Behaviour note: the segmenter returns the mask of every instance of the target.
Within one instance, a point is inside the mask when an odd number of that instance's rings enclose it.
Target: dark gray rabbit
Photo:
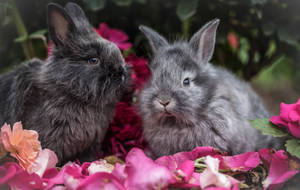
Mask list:
[[[95,32],[87,20],[83,11],[77,4],[72,3],[68,3],[64,8],[56,4],[48,4],[48,26],[50,37],[54,44],[51,51],[52,55],[45,61],[34,59],[22,65],[10,72],[0,76],[0,124],[6,122],[12,124],[18,121],[22,121],[24,128],[35,130],[39,133],[39,139],[44,149],[46,147],[56,152],[61,163],[78,157],[86,159],[92,158],[93,151],[100,146],[113,115],[115,106],[125,89],[129,75],[123,58],[117,46],[102,38]]]
[[[279,145],[276,139],[269,136],[264,136],[259,132],[251,127],[248,121],[250,119],[260,118],[269,116],[260,99],[246,82],[241,81],[225,69],[214,66],[209,63],[214,50],[216,30],[219,23],[218,18],[209,22],[205,25],[191,38],[189,42],[180,41],[170,44],[160,35],[148,27],[141,26],[140,29],[148,39],[154,53],[150,66],[153,75],[141,92],[139,99],[139,108],[143,121],[143,127],[145,138],[149,144],[154,157],[172,154],[182,151],[188,151],[198,146],[212,146],[228,152],[232,154],[237,154],[259,148]]]

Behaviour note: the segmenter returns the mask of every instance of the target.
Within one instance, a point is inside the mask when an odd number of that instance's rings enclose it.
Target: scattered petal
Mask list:
[[[219,159],[211,157],[212,156],[206,156],[205,160],[204,161],[207,166],[207,167],[200,175],[200,180],[201,188],[205,188],[212,185],[219,187],[231,188],[231,187],[239,182],[231,177],[224,174],[218,172],[219,166]]]
[[[300,171],[293,169],[292,170],[289,166],[288,159],[286,153],[282,150],[275,152],[272,156],[268,177],[263,182],[263,184],[265,188],[274,189],[280,189],[285,181],[286,181],[292,177]]]
[[[125,171],[128,175],[128,177],[125,182],[125,187],[134,190],[145,189],[143,190],[162,189],[168,186],[172,179],[172,174],[166,167],[155,164],[150,158],[146,157],[142,150],[135,148],[133,148],[128,154],[126,158],[126,164]]]
[[[231,156],[227,156],[223,157],[223,159],[224,165],[225,165],[233,171],[247,171],[251,170],[255,168],[259,165],[260,161],[259,154],[256,152],[248,152],[239,155]]]

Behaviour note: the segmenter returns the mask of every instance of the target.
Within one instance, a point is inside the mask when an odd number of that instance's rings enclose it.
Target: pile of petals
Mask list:
[[[154,160],[146,156],[142,150],[138,148],[132,148],[127,155],[124,162],[114,156],[109,157],[97,160],[91,163],[86,162],[81,164],[79,163],[69,162],[61,168],[56,168],[57,158],[54,152],[47,149],[42,150],[37,139],[38,136],[36,132],[28,130],[23,130],[21,123],[15,123],[12,132],[8,125],[4,125],[1,130],[1,147],[19,162],[6,162],[0,166],[0,188],[23,189],[69,189],[73,190],[88,189],[94,189],[137,190],[142,189],[147,190],[166,189],[170,187],[181,188],[216,189],[232,189],[264,187],[270,189],[276,189],[282,187],[283,183],[299,172],[299,164],[287,156],[283,150],[277,151],[270,149],[262,149],[257,152],[250,152],[233,156],[229,156],[211,147],[199,147],[189,152],[182,152],[168,156],[164,156]],[[247,175],[253,174],[257,178],[249,182]],[[257,185],[253,182],[262,182]]]

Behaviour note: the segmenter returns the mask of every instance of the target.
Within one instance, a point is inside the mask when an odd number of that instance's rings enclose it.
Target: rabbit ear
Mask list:
[[[160,35],[156,32],[150,28],[142,25],[140,26],[139,27],[139,28],[144,34],[147,38],[151,46],[152,50],[154,53],[161,47],[168,45],[168,43],[165,38]]]
[[[61,6],[57,4],[51,3],[52,4],[48,4],[48,28],[51,40],[53,41],[56,46],[60,46],[64,44],[65,39],[66,40],[68,32],[72,33],[76,30],[75,26],[71,18]]]
[[[216,30],[218,26],[219,22],[219,19],[215,19],[207,23],[196,33],[193,36],[190,40],[189,43],[192,48],[197,54],[198,58],[200,61],[200,62],[205,64],[209,62],[212,57],[214,50],[216,34]]]
[[[90,25],[86,17],[84,12],[81,8],[80,6],[75,3],[70,2],[66,4],[65,9],[66,11],[73,21],[77,28],[90,28]]]

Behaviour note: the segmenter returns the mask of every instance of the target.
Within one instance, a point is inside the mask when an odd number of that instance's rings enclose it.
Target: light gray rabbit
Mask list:
[[[188,42],[180,41],[170,44],[160,35],[148,27],[142,26],[139,29],[145,34],[149,41],[154,54],[150,65],[152,76],[141,92],[139,99],[139,107],[140,113],[143,119],[143,126],[144,134],[154,157],[173,154],[182,151],[188,151],[198,146],[212,146],[224,151],[234,154],[245,152],[264,147],[277,147],[280,143],[275,139],[270,136],[264,136],[258,131],[250,126],[248,120],[258,118],[268,117],[269,115],[260,99],[246,82],[242,81],[226,70],[212,65],[209,62],[213,54],[215,42],[216,30],[219,23],[218,18],[205,24]]]

